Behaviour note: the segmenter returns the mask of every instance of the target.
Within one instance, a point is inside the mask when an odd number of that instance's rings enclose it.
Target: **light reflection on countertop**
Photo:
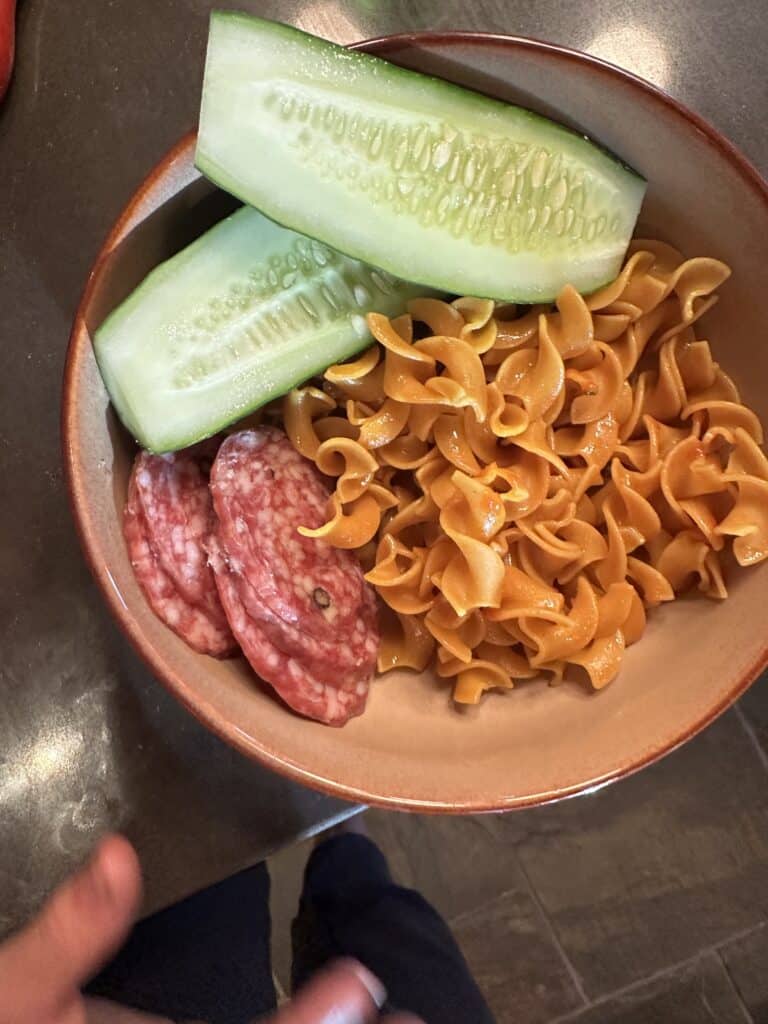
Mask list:
[[[672,68],[666,42],[651,28],[633,21],[618,20],[614,23],[603,26],[587,44],[586,49],[590,54],[629,70],[666,90],[670,88]]]
[[[45,730],[28,746],[19,759],[21,765],[31,784],[41,787],[48,787],[64,774],[70,774],[78,762],[84,742],[83,733],[68,722],[57,727]]]
[[[15,743],[6,746],[3,753],[3,762],[0,768],[0,806],[9,808],[31,790],[50,793],[52,789],[61,789],[66,777],[77,771],[82,758],[82,749],[85,741],[81,730],[72,722],[57,716],[58,721],[40,722],[40,730],[30,738],[24,738]]]
[[[355,41],[362,38],[360,26],[352,11],[344,10],[351,5],[337,0],[313,0],[312,4],[298,10],[294,24],[305,31],[323,35],[336,41],[346,43]]]

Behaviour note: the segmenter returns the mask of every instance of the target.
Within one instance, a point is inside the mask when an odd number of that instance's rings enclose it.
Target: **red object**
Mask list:
[[[211,489],[218,524],[209,551],[221,597],[232,630],[256,672],[297,712],[337,726],[363,711],[378,649],[375,597],[354,554],[297,533],[299,525],[315,528],[325,521],[329,491],[312,464],[297,453],[281,430],[267,427],[232,434],[221,446],[211,473]]]
[[[15,48],[15,20],[16,0],[0,0],[0,100],[2,100],[8,86],[13,68]]]
[[[213,525],[213,511],[207,477],[216,447],[209,444],[185,452],[162,456],[142,452],[136,458],[129,484],[128,502],[124,514],[124,534],[136,577],[151,607],[161,620],[198,652],[220,657],[232,653],[236,646],[219,599],[214,576],[208,564],[205,546]]]

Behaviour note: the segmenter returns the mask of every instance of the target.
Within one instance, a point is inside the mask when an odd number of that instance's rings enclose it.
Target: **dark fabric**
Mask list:
[[[372,842],[361,835],[341,834],[324,841],[314,850],[307,865],[299,911],[292,930],[294,957],[292,983],[295,990],[328,961],[343,956],[354,956],[381,978],[389,993],[387,1008],[417,1013],[428,1024],[493,1024],[492,1017],[446,924],[421,895],[393,883],[385,858]],[[269,875],[262,863],[139,923],[116,958],[85,991],[176,1020],[192,1019],[218,1024],[244,1024],[276,1008],[270,957]]]
[[[295,991],[325,962],[339,956],[356,957],[383,981],[389,994],[388,1009],[406,1011],[419,1015],[428,1024],[493,1024],[493,1018],[446,923],[420,894],[394,884],[383,854],[369,839],[357,834],[339,834],[316,847],[307,864],[299,912],[292,929],[294,958],[292,984]]]
[[[269,877],[265,864],[259,864],[138,923],[119,955],[85,989],[89,994],[102,996],[131,1007],[167,1016],[175,1020],[194,1019],[219,1024],[246,1024],[259,1015],[275,1009],[276,1000],[271,971],[270,944]]]

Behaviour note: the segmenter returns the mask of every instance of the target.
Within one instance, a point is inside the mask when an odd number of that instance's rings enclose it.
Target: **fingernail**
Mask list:
[[[380,1009],[384,1006],[387,998],[387,993],[386,989],[379,979],[360,963],[357,961],[348,961],[349,968],[358,978],[366,988],[377,1008]]]

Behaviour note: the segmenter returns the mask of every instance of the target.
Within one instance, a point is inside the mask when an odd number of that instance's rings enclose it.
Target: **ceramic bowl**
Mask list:
[[[63,396],[64,458],[76,523],[89,564],[116,619],[157,676],[198,719],[239,751],[298,781],[348,799],[406,809],[461,813],[527,806],[578,793],[634,771],[675,748],[710,723],[744,691],[768,660],[768,565],[731,573],[728,602],[682,601],[653,612],[645,638],[628,651],[620,677],[597,695],[575,684],[552,688],[537,680],[506,693],[488,695],[478,707],[456,710],[445,686],[429,674],[393,673],[375,681],[366,714],[338,730],[296,717],[260,685],[242,659],[220,662],[194,653],[154,617],[135,582],[121,534],[121,515],[134,446],[113,415],[92,354],[90,332],[158,261],[176,252],[233,206],[193,169],[194,136],[188,135],[160,162],[130,201],[94,264],[71,336]],[[749,403],[768,424],[768,347],[765,343],[765,268],[768,264],[768,188],[748,162],[706,123],[645,82],[588,56],[526,39],[464,34],[426,34],[387,38],[362,45],[369,52],[531,108],[582,130],[640,170],[650,182],[639,231],[673,243],[687,254],[710,254],[731,264],[734,274],[700,330]]]

